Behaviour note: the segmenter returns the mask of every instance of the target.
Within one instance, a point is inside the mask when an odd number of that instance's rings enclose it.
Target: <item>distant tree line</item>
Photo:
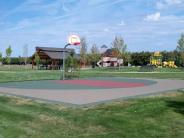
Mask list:
[[[146,65],[150,63],[150,58],[152,54],[153,56],[153,52],[128,52],[130,53],[122,54],[121,56],[124,60],[124,65],[127,66],[128,64],[129,63],[134,66],[141,66]],[[184,54],[175,50],[176,51],[169,51],[171,52],[164,51],[160,52],[163,56],[163,61],[175,61],[176,65],[179,66],[184,66]],[[102,55],[100,53],[96,52],[97,53],[89,53],[85,55],[85,63],[87,66],[92,65],[90,66],[95,66],[98,61],[100,60]],[[9,62],[8,63],[6,57],[1,57],[1,53],[0,55],[0,62],[2,62],[2,64],[9,65],[7,64],[18,65],[25,65],[24,57],[11,57]],[[28,56],[26,64],[32,64],[32,60],[30,56],[29,58]]]
[[[175,61],[175,64],[180,67],[183,67],[184,65],[184,53],[182,52],[180,52],[176,50],[172,51],[164,51],[160,52],[162,56],[162,61]],[[152,54],[153,56],[153,52],[132,52],[134,53],[130,53],[131,57],[130,63],[133,65],[137,66],[141,66],[148,65],[150,62],[150,58]]]
[[[25,58],[23,57],[12,57],[10,58],[10,62],[7,62],[7,61],[6,57],[3,57],[1,61],[3,63],[1,64],[8,65],[8,64],[15,65],[25,65]],[[31,57],[27,57],[26,65],[27,64],[32,64],[32,60]]]
[[[124,60],[124,64],[126,67],[129,63],[133,66],[141,66],[148,65],[150,62],[150,58],[153,54],[155,52],[144,52],[146,51],[138,52],[128,52],[127,50],[127,46],[124,41],[124,39],[120,36],[116,36],[111,45],[111,49],[113,49],[117,55],[115,55],[119,58],[123,58]],[[96,64],[102,57],[102,53],[100,53],[100,51],[99,46],[98,46],[94,43],[91,48],[89,53],[88,51],[87,53],[88,45],[86,40],[84,37],[81,39],[80,56],[80,64],[83,66],[96,66]],[[162,51],[160,52],[162,56],[162,61],[175,61],[175,64],[179,67],[184,67],[184,34],[181,34],[181,36],[174,51]],[[9,46],[6,50],[6,55],[7,56],[3,57],[1,51],[0,54],[0,63],[7,64],[16,64],[20,65],[27,64],[31,64],[32,62],[31,57],[28,57],[28,50],[27,45],[25,45],[23,51],[23,56],[25,57],[11,57],[12,51],[11,46]],[[70,65],[74,60],[72,59],[71,61]],[[37,59],[38,63],[39,61],[39,57]]]
[[[24,45],[23,50],[23,57],[19,56],[20,57],[11,57],[13,51],[10,45],[9,45],[7,49],[5,51],[6,56],[5,54],[4,58],[1,51],[0,54],[0,66],[1,64],[8,65],[12,64],[20,65],[24,65],[28,63],[28,64],[32,62],[31,58],[29,57],[28,56],[28,46],[26,45]]]
[[[116,36],[113,42],[112,41],[111,49],[112,49],[117,53],[116,57],[125,59],[124,60],[124,64],[125,66],[129,64],[130,64],[133,66],[144,66],[150,64],[150,59],[154,52],[144,52],[146,51],[138,52],[128,52],[127,50],[127,46],[121,36]],[[176,49],[172,51],[162,51],[160,52],[162,56],[162,61],[175,61],[175,64],[179,67],[184,67],[184,34],[181,34],[181,36],[179,40],[178,41]],[[98,46],[95,44],[93,44],[90,52],[88,54],[85,50],[85,54],[83,51],[83,56],[82,54],[83,59],[86,63],[84,64],[93,66],[101,59],[102,55],[99,51],[100,51]],[[86,42],[82,42],[85,43],[85,49],[87,49],[87,44]],[[83,41],[86,41],[84,38]]]

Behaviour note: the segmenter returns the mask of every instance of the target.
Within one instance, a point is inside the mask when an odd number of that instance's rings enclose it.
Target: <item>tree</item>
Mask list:
[[[115,53],[118,53],[118,56],[117,56],[119,59],[122,58],[123,54],[122,56],[123,53],[125,55],[127,47],[128,46],[124,43],[124,39],[120,36],[116,36],[113,42],[112,43],[113,48],[118,52]],[[120,68],[120,63],[119,65],[119,70]]]
[[[127,46],[124,42],[123,38],[120,36],[118,37],[117,35],[112,43],[113,48],[117,49],[121,54],[126,52],[127,48]]]
[[[137,66],[142,66],[146,65],[150,63],[150,58],[152,54],[151,52],[146,52],[142,51],[144,52],[137,52],[131,53],[131,64]]]
[[[38,70],[40,63],[40,58],[37,52],[35,55],[35,62]]]
[[[125,52],[122,56],[122,57],[124,61],[123,60],[124,64],[125,65],[129,65],[131,61],[131,53],[129,52]]]
[[[85,38],[83,36],[81,39],[81,45],[80,54],[81,58],[80,56],[82,64],[85,66],[87,61],[86,61],[87,47],[87,43]]]
[[[10,45],[6,50],[6,62],[10,65],[11,61],[11,58],[12,50]],[[9,67],[10,67],[10,66],[9,66]]]
[[[28,45],[27,44],[23,46],[23,52],[24,64],[26,65],[27,64],[28,54]]]
[[[179,52],[175,50],[173,53],[174,53],[175,59],[175,64],[179,67],[184,67],[184,52]]]
[[[91,53],[94,54],[99,54],[99,50],[96,44],[93,44],[91,49]]]
[[[178,40],[178,44],[176,50],[180,52],[184,52],[184,34],[181,34],[181,38]]]
[[[77,59],[72,55],[69,55],[66,60],[65,65],[65,71],[66,73],[65,74],[68,79],[71,79],[75,77],[79,77],[80,70],[79,69],[79,63]]]
[[[95,66],[98,61],[99,59],[100,61],[100,53],[98,48],[96,44],[93,44],[91,49],[90,60],[91,63],[94,68]]]
[[[2,59],[3,61],[2,53],[0,51],[0,65],[2,65]]]

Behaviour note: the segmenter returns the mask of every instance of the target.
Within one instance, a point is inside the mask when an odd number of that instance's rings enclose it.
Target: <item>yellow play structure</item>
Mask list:
[[[166,61],[162,62],[162,54],[160,52],[156,52],[151,56],[150,60],[150,64],[155,66],[158,67],[166,67],[173,68],[177,68],[176,64],[175,66],[175,61]]]
[[[158,66],[156,67],[162,66],[162,56],[160,52],[156,52],[151,56],[150,60],[150,64],[153,65]]]
[[[176,68],[178,67],[176,66],[174,61],[167,61],[169,62],[164,61],[163,63],[163,67]]]

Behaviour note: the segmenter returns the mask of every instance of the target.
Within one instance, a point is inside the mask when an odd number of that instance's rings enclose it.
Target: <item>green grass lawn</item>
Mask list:
[[[27,70],[25,71],[0,71],[0,82],[7,82],[18,81],[35,80],[47,80],[47,79],[51,80],[60,79],[61,73],[62,75],[61,71],[57,71],[51,70],[52,71],[32,70]]]
[[[0,95],[0,138],[14,138],[21,137],[44,138],[73,138],[95,138],[149,138],[153,137],[176,138],[183,138],[184,134],[184,92],[174,92],[172,93],[156,96],[151,96],[139,99],[132,99],[124,101],[118,101],[100,105],[87,107],[67,107],[61,104],[50,104],[38,101],[27,99],[12,97],[7,97]],[[159,69],[155,72],[139,72],[134,69],[127,69],[121,70],[98,69],[92,70],[82,70],[79,77],[96,77],[100,76],[125,77],[149,78],[172,79],[184,79],[184,72],[177,69],[170,70],[172,69]],[[50,70],[50,71],[18,69],[4,69],[0,71],[0,82],[22,81],[29,80],[33,80],[60,79],[61,71],[56,71]]]
[[[106,71],[121,72],[139,72],[141,71],[141,67],[130,67],[124,66],[126,67],[119,67],[121,68],[117,67],[110,67],[106,68],[106,67],[101,68],[89,69],[92,71]],[[184,68],[180,68],[182,67],[178,68],[154,68],[153,72],[184,72]]]
[[[146,78],[163,79],[184,79],[184,72],[120,72],[104,71],[94,71],[90,70],[92,71],[85,70],[87,71],[82,71],[80,75],[80,77],[96,77],[100,76],[101,77],[107,77],[105,76],[112,77],[123,77],[140,78]]]
[[[109,77],[126,77],[145,78],[151,78],[168,79],[184,79],[184,72],[144,72],[137,72],[111,71],[105,70],[107,71],[101,70],[82,70],[80,73],[80,78],[87,77]],[[0,71],[0,82],[6,82],[17,81],[36,80],[56,80],[60,79],[62,73],[61,71],[47,70],[12,70],[10,71]]]
[[[121,67],[119,71],[119,68],[98,68],[85,70],[81,70],[80,72],[80,76],[81,78],[86,77],[99,77],[97,76],[103,77],[107,76],[118,77],[129,77],[144,78],[148,78],[171,79],[184,79],[184,68],[178,68],[174,69],[170,68],[157,68],[153,71],[155,72],[138,72],[140,71],[140,67]],[[52,70],[32,70],[30,65],[24,66],[13,65],[9,68],[8,64],[3,66],[0,66],[0,82],[18,81],[33,80],[56,80],[60,79],[62,72],[59,70],[56,71]]]
[[[172,92],[174,93],[169,93],[155,96],[151,96],[139,99],[132,99],[124,101],[119,100],[119,101],[88,107],[82,107],[78,108],[74,107],[66,107],[62,105],[58,104],[49,104],[37,101],[26,99],[11,97],[0,96],[0,137],[9,138],[25,137],[36,138],[73,138],[121,138],[149,138],[153,137],[174,138],[182,138],[184,135],[184,92]]]

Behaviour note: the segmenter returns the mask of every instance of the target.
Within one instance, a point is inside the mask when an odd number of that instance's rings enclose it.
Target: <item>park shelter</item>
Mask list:
[[[68,56],[75,56],[75,52],[74,49],[67,49],[61,48],[45,47],[36,47],[36,51],[34,55],[32,57],[32,66],[35,65],[35,58],[36,52],[40,58],[40,68],[45,69],[60,69],[60,67],[61,67],[64,56],[63,54],[65,50],[65,58],[68,58]]]

